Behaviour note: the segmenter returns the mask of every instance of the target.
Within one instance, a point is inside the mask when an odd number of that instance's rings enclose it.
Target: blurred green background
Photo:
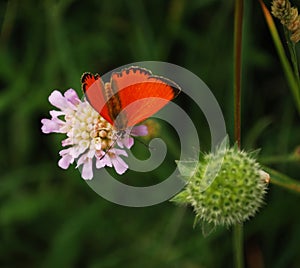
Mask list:
[[[190,208],[180,208],[169,202],[146,208],[128,208],[111,203],[94,193],[83,180],[73,166],[66,171],[57,166],[62,135],[45,135],[41,133],[41,118],[49,117],[48,112],[52,108],[47,99],[54,89],[64,91],[71,87],[81,94],[80,76],[86,71],[102,73],[131,62],[151,60],[170,62],[185,67],[203,79],[213,92],[223,111],[229,133],[232,139],[233,116],[232,69],[233,41],[233,1],[199,0],[144,1],[140,0],[88,1],[69,0],[23,1],[0,1],[0,84],[1,148],[0,163],[1,167],[0,190],[0,267],[182,267],[186,268],[203,267],[232,267],[232,229],[220,228],[207,238],[203,237],[200,226],[193,229],[194,216]],[[300,121],[257,0],[246,2],[245,11],[243,67],[242,137],[243,148],[249,149],[262,148],[260,155],[264,159],[283,156],[293,152],[300,143]],[[245,224],[245,252],[247,267],[300,267],[300,196],[271,184],[265,205],[255,218]],[[287,163],[280,161],[269,165],[299,180],[299,162]],[[154,181],[159,180],[159,171],[153,175]],[[209,136],[208,130],[203,130],[204,136]]]

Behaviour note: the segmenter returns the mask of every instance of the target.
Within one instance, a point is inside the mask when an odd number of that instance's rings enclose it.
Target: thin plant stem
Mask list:
[[[236,224],[234,230],[234,249],[236,253],[235,254],[235,267],[241,268],[244,267],[243,252],[243,246],[240,245],[243,245],[243,225],[242,223],[240,224]]]
[[[242,42],[242,35],[243,13],[243,0],[235,0],[235,8],[234,31],[234,132],[235,140],[240,148],[241,142],[241,64]]]
[[[240,148],[241,144],[241,77],[242,59],[241,61],[242,53],[242,38],[243,16],[243,0],[235,0],[235,6],[234,29],[234,133],[235,139],[239,148]],[[243,241],[243,227],[242,223],[234,225],[233,236],[233,248],[235,259],[235,268],[244,268]]]
[[[290,34],[287,28],[286,27],[282,27],[284,28],[285,37],[287,41],[289,52],[290,54],[293,67],[295,76],[297,81],[298,87],[299,90],[300,88],[300,80],[299,73],[298,62],[296,50],[295,43],[290,40]]]

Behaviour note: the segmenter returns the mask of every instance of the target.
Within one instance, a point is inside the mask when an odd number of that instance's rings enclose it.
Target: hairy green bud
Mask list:
[[[221,225],[229,226],[246,221],[255,214],[262,205],[264,196],[266,192],[269,176],[266,172],[262,171],[260,166],[252,155],[240,150],[235,146],[232,148],[219,148],[216,153],[204,155],[193,174],[189,179],[183,191],[173,198],[172,201],[182,204],[187,204],[192,206],[196,215],[196,220],[204,223],[213,224],[214,226]],[[220,164],[216,173],[215,166],[218,161]]]

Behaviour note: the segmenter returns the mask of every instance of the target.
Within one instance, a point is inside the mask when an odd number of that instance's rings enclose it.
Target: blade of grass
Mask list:
[[[283,154],[285,155],[271,156],[260,157],[259,161],[265,164],[269,164],[292,163],[296,163],[300,161],[298,157],[294,154]]]
[[[275,45],[278,54],[288,83],[294,99],[299,115],[300,115],[300,92],[297,81],[293,73],[293,71],[287,58],[281,41],[277,30],[273,19],[269,11],[265,5],[262,0],[259,0],[264,15],[268,26]]]
[[[66,31],[64,20],[64,14],[66,10],[73,0],[67,0],[58,2],[53,0],[49,0],[44,2],[46,14],[47,21],[49,29],[49,43],[53,45],[58,57],[60,61],[61,67],[68,80],[68,81],[72,82],[78,75],[78,70],[77,70],[75,57],[72,53],[72,47],[71,42],[68,35]]]
[[[291,41],[290,37],[291,37],[290,33],[286,27],[283,27],[285,36],[287,43],[291,59],[295,76],[296,79],[298,84],[298,89],[300,86],[300,79],[299,75],[298,62],[295,43]]]
[[[289,177],[288,176],[270,168],[265,166],[263,166],[263,170],[269,173],[270,177],[270,183],[277,185],[290,190],[292,191],[300,194],[300,181],[298,181]]]

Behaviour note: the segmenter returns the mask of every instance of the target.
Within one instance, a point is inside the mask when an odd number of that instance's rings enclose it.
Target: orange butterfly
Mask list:
[[[110,83],[104,83],[98,74],[94,75],[88,72],[84,73],[81,79],[82,84],[82,88],[86,96],[88,101],[95,110],[105,119],[112,124],[120,135],[129,127],[136,125],[154,114],[164,107],[168,102],[176,97],[181,91],[180,87],[172,81],[164,77],[153,75],[151,71],[137,66],[133,66],[112,74]]]

